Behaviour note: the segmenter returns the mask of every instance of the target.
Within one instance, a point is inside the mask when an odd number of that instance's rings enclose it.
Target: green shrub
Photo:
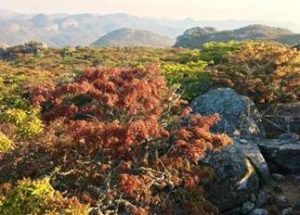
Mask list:
[[[206,43],[204,44],[204,48],[200,53],[199,59],[208,62],[212,62],[213,64],[217,64],[224,60],[224,57],[229,54],[229,55],[241,49],[245,43],[246,42],[230,41],[228,42],[212,42]]]
[[[22,96],[23,92],[25,91],[21,88],[24,86],[25,79],[26,80],[24,75],[22,74],[11,74],[9,70],[7,73],[0,74],[0,110],[4,110],[10,108],[19,108],[24,109],[28,108],[28,103]]]
[[[9,139],[6,135],[1,132],[0,133],[0,153],[3,153],[7,151],[12,148],[13,144],[12,140]]]
[[[199,49],[189,50],[191,49],[184,49],[184,50],[177,53],[176,57],[176,59],[177,57],[176,62],[183,64],[185,64],[192,61],[192,62],[196,62],[200,60],[201,53]]]
[[[204,70],[208,64],[203,61],[198,61],[196,62],[189,62],[186,64],[167,64],[163,66],[163,72],[170,87],[171,86],[176,86],[180,89],[182,93],[182,97],[185,99],[190,100],[207,90],[211,85],[211,81],[209,76]]]
[[[87,215],[89,212],[88,206],[82,205],[75,199],[67,199],[63,197],[60,193],[54,190],[49,181],[49,178],[47,178],[42,180],[32,181],[28,179],[25,179],[19,182],[16,188],[12,189],[0,202],[0,214],[5,215],[21,215],[28,214],[37,215],[52,214]]]
[[[43,130],[43,126],[42,122],[39,117],[39,109],[35,108],[32,109],[32,110],[28,112],[24,110],[20,109],[10,109],[6,110],[1,114],[0,115],[0,123],[10,123],[16,126],[18,134],[19,137],[24,139],[33,137],[37,135]]]

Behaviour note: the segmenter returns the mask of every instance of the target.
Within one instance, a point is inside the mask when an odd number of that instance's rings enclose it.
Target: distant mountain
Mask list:
[[[174,43],[175,40],[168,37],[157,34],[150,31],[141,30],[129,28],[123,28],[110,32],[103,36],[92,44],[94,46],[107,46],[128,47],[133,47],[131,46],[138,47],[136,46],[145,47],[171,47]]]
[[[236,40],[240,41],[245,40],[271,40],[291,45],[300,44],[300,34],[295,34],[291,31],[287,29],[283,28],[272,27],[264,25],[250,25],[248,26],[233,30],[222,31],[218,31],[214,28],[210,27],[203,28],[197,27],[186,30],[183,35],[179,36],[174,46],[176,47],[195,48],[201,48],[204,43],[212,41],[220,41],[218,42],[225,41]]]
[[[107,33],[122,28],[130,28],[139,29],[152,32],[170,37],[175,38],[187,28],[189,28],[195,25],[195,21],[188,20],[182,21],[171,21],[148,18],[143,18],[120,13],[103,15],[95,14],[76,14],[72,15],[64,14],[56,14],[52,15],[42,14],[29,14],[27,15],[6,11],[2,15],[0,12],[0,44],[15,45],[22,44],[25,42],[34,40],[47,43],[51,46],[67,46],[88,45],[95,41]]]
[[[247,21],[230,20],[214,21],[205,20],[197,21],[189,18],[181,20],[162,19],[147,17],[139,17],[121,13],[111,14],[92,14],[88,13],[78,14],[26,14],[5,10],[0,10],[0,44],[7,45],[15,45],[22,44],[29,41],[35,41],[44,42],[51,46],[75,46],[80,45],[84,46],[89,45],[107,33],[122,28],[127,28],[138,29],[155,33],[173,38],[175,38],[187,29],[197,26],[213,26],[219,29],[231,29],[247,25],[253,22]],[[288,34],[280,39],[284,41],[297,41],[299,37]],[[223,34],[213,28],[204,30],[208,34]]]
[[[293,46],[300,44],[300,34],[293,34],[289,35],[283,35],[279,36],[276,38],[274,40],[281,43],[287,44]]]

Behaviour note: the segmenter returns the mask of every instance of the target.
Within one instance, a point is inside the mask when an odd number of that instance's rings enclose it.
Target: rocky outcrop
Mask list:
[[[235,41],[254,40],[264,40],[280,42],[285,44],[294,45],[300,42],[300,34],[296,34],[289,30],[288,29],[272,27],[269,26],[256,24],[257,25],[251,25],[236,29],[232,30],[218,31],[213,28],[202,28],[196,27],[186,30],[183,35],[179,36],[174,46],[176,47],[191,48],[203,48],[204,44],[212,41],[219,42],[223,42],[235,40]]]
[[[259,146],[266,160],[270,163],[276,168],[278,172],[289,173],[299,174],[300,170],[300,139],[298,135],[292,134],[284,134],[286,135],[281,135],[278,139],[268,140],[264,140],[259,143]]]
[[[236,139],[235,142],[236,145],[241,149],[244,154],[251,162],[251,163],[255,168],[260,178],[262,183],[267,183],[269,179],[270,175],[270,173],[268,165],[257,144],[257,143],[251,140],[240,139]]]
[[[249,160],[243,153],[237,144],[232,145],[219,152],[208,154],[205,159],[201,161],[204,165],[211,166],[214,171],[214,175],[213,179],[206,183],[204,186],[207,192],[207,198],[212,202],[218,207],[220,211],[226,211],[237,207],[242,205],[250,199],[251,195],[255,195],[258,191],[259,187],[259,178],[254,168]]]
[[[212,27],[203,27],[205,28],[197,27],[193,27],[195,28],[187,29],[184,33],[184,35],[192,35],[196,36],[197,34],[197,36],[206,35],[212,33],[216,33],[218,30],[216,28]]]
[[[229,88],[219,88],[210,91],[207,93],[194,99],[190,105],[194,113],[204,115],[208,115],[216,113],[219,113],[221,117],[221,121],[217,125],[213,127],[213,130],[217,132],[224,132],[233,137],[248,138],[252,138],[256,137],[263,138],[265,134],[264,135],[264,130],[260,119],[258,111],[254,103],[248,97],[239,95],[233,90]]]
[[[285,202],[283,196],[288,195],[290,182],[285,183],[285,179],[294,175],[299,175],[300,169],[300,139],[299,135],[300,111],[300,102],[291,104],[281,104],[270,107],[261,114],[260,114],[252,101],[247,97],[238,94],[231,89],[225,88],[220,88],[212,90],[205,94],[194,99],[190,105],[194,112],[203,115],[209,115],[215,113],[219,113],[221,117],[221,122],[212,128],[216,132],[224,132],[233,137],[234,144],[224,150],[217,153],[210,154],[201,162],[212,167],[215,173],[214,179],[204,186],[207,192],[208,199],[216,205],[223,214],[272,214],[275,210],[280,214],[293,214],[297,209],[293,206],[294,202]],[[270,135],[273,131],[277,135],[275,139],[266,139],[264,126],[266,126]],[[275,209],[269,211],[269,207],[275,202]],[[287,131],[292,131],[297,133],[292,133],[280,134]],[[267,126],[266,121],[272,122]],[[260,120],[264,118],[264,123]],[[292,192],[298,192],[297,189]],[[274,193],[280,193],[275,196]],[[280,125],[280,129],[276,128]]]
[[[46,44],[45,43],[33,42],[29,42],[22,45],[5,48],[0,48],[0,60],[7,60],[15,58],[19,56],[26,55],[37,55],[41,50],[46,49],[48,48]]]

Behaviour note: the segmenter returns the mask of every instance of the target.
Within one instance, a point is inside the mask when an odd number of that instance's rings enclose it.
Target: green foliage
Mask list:
[[[187,49],[183,49],[177,53],[176,57],[176,62],[180,63],[185,64],[192,61],[195,62],[200,61],[198,60],[204,61],[210,64],[217,64],[224,60],[226,56],[226,55],[230,55],[237,51],[238,51],[247,43],[245,42],[234,41],[231,41],[227,42],[209,42],[204,44],[201,50],[199,49],[192,49],[194,50]]]
[[[13,143],[12,140],[9,139],[6,135],[1,132],[0,133],[0,153],[3,153],[9,150],[13,147]]]
[[[0,73],[0,110],[4,110],[11,107],[25,109],[28,107],[28,103],[23,97],[22,99],[23,88],[26,78],[24,74],[14,74],[9,71],[5,70],[3,73]],[[1,67],[0,70],[2,69]]]
[[[190,50],[186,49],[182,50],[184,51],[178,53],[178,59],[177,61],[182,64],[185,64],[192,61],[195,62],[200,60],[200,58],[201,54],[199,49]]]
[[[9,109],[0,114],[0,123],[10,123],[16,126],[19,137],[24,139],[33,137],[39,134],[43,129],[43,125],[41,120],[40,119],[39,114],[40,110],[34,107],[31,111],[27,112],[25,110],[19,109]]]
[[[41,75],[35,71],[28,68],[20,67],[14,67],[9,64],[4,62],[0,62],[0,123],[10,123],[16,127],[17,135],[18,139],[24,139],[31,138],[35,136],[41,132],[43,127],[41,121],[39,117],[39,110],[33,108],[25,97],[27,91],[30,85],[34,85],[43,81],[47,73]]]
[[[176,85],[182,92],[182,97],[185,99],[190,100],[202,93],[206,90],[211,86],[211,82],[210,78],[207,73],[203,70],[209,65],[203,61],[192,62],[192,61],[185,64],[167,64],[163,66],[163,73],[165,76],[170,87]]]
[[[240,50],[245,43],[236,41],[231,41],[227,42],[212,42],[206,43],[202,46],[204,46],[204,49],[201,51],[199,59],[204,60],[202,61],[212,62],[215,64],[217,64],[224,60],[224,57],[233,53],[236,51]]]
[[[5,215],[22,215],[26,214],[39,215],[49,214],[81,215],[88,214],[88,207],[84,205],[81,205],[77,202],[73,200],[71,201],[62,197],[62,195],[54,190],[49,181],[49,178],[47,178],[42,180],[32,181],[28,179],[25,179],[19,182],[17,187],[12,190],[3,198],[2,203],[0,201],[0,214]]]

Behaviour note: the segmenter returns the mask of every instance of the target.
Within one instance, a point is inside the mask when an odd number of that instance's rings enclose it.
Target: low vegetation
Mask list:
[[[264,106],[271,103],[275,104],[288,102],[299,101],[300,95],[300,52],[282,45],[265,42],[266,43],[249,43],[242,49],[233,55],[227,55],[225,58],[225,62],[217,65],[211,69],[210,74],[216,86],[225,86],[230,87],[242,94],[250,96],[254,101],[257,104]]]
[[[49,182],[49,177],[42,180],[33,181],[26,179],[19,181],[16,187],[12,189],[10,184],[4,184],[1,189],[8,194],[0,200],[0,213],[4,215],[9,215],[13,214],[17,215],[30,214],[43,214],[47,215],[58,214],[73,214],[88,215],[89,211],[88,206],[80,204],[75,198],[71,199],[64,198],[60,193],[55,191]]]
[[[57,189],[62,191],[67,190],[70,195],[78,197],[82,202],[95,206],[104,213],[115,212],[129,214],[171,213],[190,210],[193,214],[218,210],[205,199],[199,183],[203,178],[208,178],[211,174],[210,168],[196,164],[208,151],[217,150],[231,143],[230,138],[222,134],[212,134],[209,130],[211,126],[219,120],[217,115],[206,117],[189,115],[190,109],[185,109],[180,112],[182,108],[180,96],[168,88],[164,78],[155,67],[149,67],[145,69],[109,69],[97,70],[91,68],[71,82],[51,84],[34,88],[29,95],[32,105],[41,107],[41,116],[47,130],[33,141],[29,140],[27,146],[14,151],[3,158],[3,173],[12,180],[12,174],[18,179],[25,177],[36,178],[41,177],[46,174],[52,176],[53,183]],[[177,204],[177,199],[182,196],[181,208]],[[190,121],[187,126],[183,121],[182,117]],[[24,173],[24,165],[31,167]],[[21,157],[17,160],[11,158]]]
[[[201,186],[201,182],[209,180],[214,173],[211,169],[199,162],[209,152],[221,150],[232,142],[228,135],[212,133],[209,129],[220,120],[219,115],[203,116],[192,114],[192,110],[186,107],[189,101],[208,90],[219,86],[231,87],[240,93],[252,97],[263,109],[267,105],[279,102],[299,101],[299,52],[279,44],[254,42],[207,43],[202,50],[137,48],[83,48],[45,49],[36,54],[17,54],[12,58],[0,61],[0,214],[53,214],[87,214],[92,211],[107,214],[218,214],[218,209],[207,200],[205,191]]]
[[[12,148],[13,144],[12,140],[9,139],[6,135],[1,132],[0,133],[0,153],[2,153],[6,152]]]

